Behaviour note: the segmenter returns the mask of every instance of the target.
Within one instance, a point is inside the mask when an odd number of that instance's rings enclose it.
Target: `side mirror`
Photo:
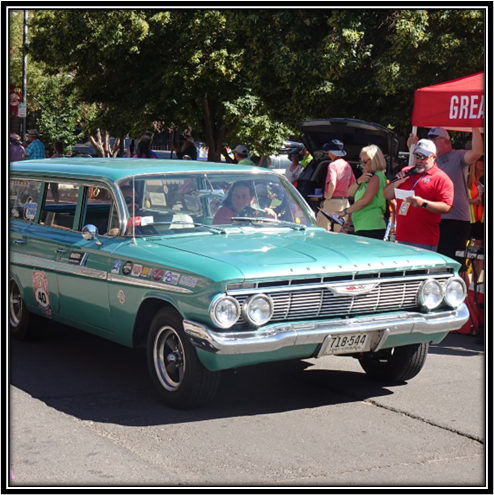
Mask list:
[[[88,224],[83,227],[81,232],[82,236],[85,240],[90,241],[94,240],[98,246],[102,246],[103,244],[98,238],[98,228],[91,224]]]

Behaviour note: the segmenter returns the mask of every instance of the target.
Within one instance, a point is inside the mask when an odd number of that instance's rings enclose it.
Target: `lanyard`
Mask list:
[[[412,183],[411,191],[413,191],[415,186],[418,182],[426,173],[425,171],[419,178]],[[412,177],[412,182],[413,180],[413,175]]]

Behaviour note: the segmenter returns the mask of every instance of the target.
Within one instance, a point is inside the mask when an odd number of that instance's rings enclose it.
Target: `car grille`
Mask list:
[[[425,278],[411,280],[393,280],[387,281],[379,280],[371,292],[362,295],[350,296],[335,294],[328,287],[319,285],[313,289],[305,287],[298,290],[295,285],[286,290],[262,290],[254,291],[269,294],[274,304],[274,312],[270,322],[289,320],[343,317],[362,314],[416,309],[418,307],[417,296],[419,288]],[[231,294],[241,305],[252,294],[235,294],[233,290]],[[243,316],[237,324],[244,323]]]

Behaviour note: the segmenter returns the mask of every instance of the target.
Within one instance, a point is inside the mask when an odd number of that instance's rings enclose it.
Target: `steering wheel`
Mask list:
[[[245,207],[236,215],[234,216],[243,217],[260,218],[269,216],[267,212],[263,209],[257,206],[255,206],[251,204]]]

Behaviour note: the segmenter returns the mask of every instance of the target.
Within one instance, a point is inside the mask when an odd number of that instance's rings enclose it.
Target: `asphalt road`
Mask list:
[[[334,357],[266,364],[224,372],[215,403],[196,411],[177,411],[160,404],[148,381],[145,355],[68,327],[54,324],[47,340],[24,343],[11,341],[10,355],[9,461],[14,478],[9,480],[10,486],[123,486],[225,486],[474,487],[485,487],[485,364],[483,346],[476,343],[474,337],[451,333],[441,344],[432,346],[423,371],[407,384],[384,386],[370,380],[353,358]]]

